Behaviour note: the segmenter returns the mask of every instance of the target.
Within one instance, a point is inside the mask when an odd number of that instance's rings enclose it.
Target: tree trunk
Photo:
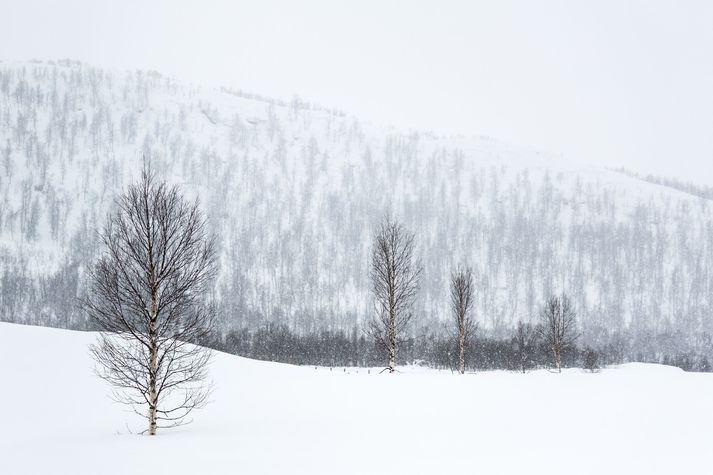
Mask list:
[[[556,367],[558,372],[561,373],[561,363],[560,352],[558,348],[553,346],[553,350],[555,362]]]
[[[465,334],[464,329],[461,329],[459,337],[459,372],[464,375],[465,369]]]
[[[388,354],[389,358],[388,369],[389,373],[394,373],[396,364],[395,360],[396,356],[396,337],[395,324],[390,325],[388,332],[389,332],[388,338],[389,342]]]
[[[152,350],[150,358],[151,370],[149,385],[149,427],[148,431],[149,435],[156,435],[157,423],[156,419],[157,415],[156,379],[155,375],[156,365],[156,353]]]
[[[149,424],[148,431],[149,435],[156,435],[157,425],[157,406],[158,404],[156,388],[157,376],[157,358],[156,329],[156,318],[157,308],[156,299],[152,298],[149,328],[150,352],[149,359],[149,409],[148,420]]]

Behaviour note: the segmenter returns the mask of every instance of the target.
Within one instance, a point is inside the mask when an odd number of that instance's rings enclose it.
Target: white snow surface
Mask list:
[[[215,384],[212,404],[195,414],[193,424],[160,432],[156,438],[134,434],[143,429],[143,421],[110,399],[110,387],[95,376],[87,347],[95,338],[94,334],[2,323],[0,327],[0,371],[3,383],[0,393],[0,474],[211,474],[215,473],[270,474],[368,474],[476,473],[483,474],[710,474],[713,463],[713,374],[695,374],[660,365],[630,364],[593,374],[573,369],[557,375],[544,370],[521,374],[500,371],[461,375],[418,368],[405,368],[398,375],[378,374],[377,370],[303,367],[250,360],[217,352],[210,372]]]

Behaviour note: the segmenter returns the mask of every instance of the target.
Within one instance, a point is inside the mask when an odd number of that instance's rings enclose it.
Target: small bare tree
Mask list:
[[[456,337],[458,349],[458,370],[461,374],[465,374],[466,350],[470,340],[477,329],[477,324],[471,317],[470,312],[473,305],[474,292],[472,272],[471,268],[458,268],[455,272],[451,274],[451,287],[450,291],[451,303],[451,309],[453,314],[457,332]]]
[[[519,320],[515,328],[512,341],[513,341],[515,348],[515,364],[518,371],[525,373],[532,365],[533,353],[534,355],[536,344],[536,333],[534,332],[531,324],[525,323]]]
[[[561,297],[554,296],[550,297],[543,308],[540,316],[541,322],[538,328],[538,333],[547,349],[552,352],[553,363],[558,372],[561,372],[561,359],[563,353],[573,347],[578,335],[576,327],[576,315],[569,299],[564,293]]]
[[[101,236],[105,250],[89,275],[89,292],[82,305],[88,315],[101,331],[97,342],[89,348],[97,364],[98,375],[116,387],[115,399],[130,406],[148,421],[148,434],[155,435],[158,427],[172,427],[187,422],[186,416],[194,409],[205,404],[209,389],[205,382],[210,354],[208,349],[196,345],[208,335],[213,325],[214,308],[206,303],[206,295],[216,271],[214,240],[207,235],[205,220],[197,202],[189,203],[183,198],[178,189],[156,181],[150,171],[144,171],[141,182],[128,188],[127,192],[117,200],[116,209],[110,216]]]
[[[598,351],[590,347],[586,347],[582,354],[582,358],[583,368],[593,373],[599,372],[600,368],[600,355]]]
[[[401,225],[387,218],[380,226],[376,234],[373,250],[370,275],[375,302],[376,314],[369,325],[369,332],[372,337],[387,354],[389,374],[395,372],[397,345],[401,340],[403,332],[412,316],[412,308],[418,289],[422,269],[419,263],[414,262],[414,235],[406,231]]]

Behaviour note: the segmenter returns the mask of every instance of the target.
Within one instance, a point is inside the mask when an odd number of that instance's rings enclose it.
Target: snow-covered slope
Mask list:
[[[531,320],[547,295],[565,290],[573,297],[586,335],[599,328],[620,329],[628,325],[666,333],[673,327],[688,335],[712,331],[713,207],[709,200],[609,170],[572,166],[558,156],[515,148],[486,137],[452,138],[378,127],[338,112],[295,101],[285,103],[239,92],[195,87],[149,72],[110,72],[71,62],[54,63],[0,63],[0,319],[80,327],[84,316],[77,314],[73,299],[82,291],[81,275],[96,251],[96,235],[116,194],[139,175],[143,162],[150,162],[158,175],[200,197],[221,244],[222,270],[215,289],[224,328],[258,325],[266,321],[281,322],[301,332],[323,327],[350,329],[371,314],[368,279],[369,252],[374,226],[389,211],[415,233],[425,272],[414,329],[446,318],[448,274],[459,261],[477,269],[477,316],[483,328],[503,332],[516,320]]]
[[[667,366],[631,364],[594,374],[571,369],[562,374],[539,371],[526,374],[499,372],[460,375],[410,368],[394,376],[361,369],[315,369],[249,360],[218,353],[211,369],[215,387],[212,404],[196,414],[194,424],[161,432],[154,438],[131,434],[143,429],[143,421],[110,400],[110,387],[92,374],[93,364],[86,349],[94,334],[0,323],[0,422],[0,473],[13,475],[47,473],[60,475],[133,474],[277,474],[423,474],[427,473],[548,474],[708,474],[713,463],[710,442],[713,438],[713,374],[687,373]]]

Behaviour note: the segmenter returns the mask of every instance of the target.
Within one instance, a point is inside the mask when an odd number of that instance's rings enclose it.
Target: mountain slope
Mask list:
[[[79,327],[85,322],[73,303],[82,290],[82,274],[97,252],[96,234],[116,196],[149,162],[159,176],[200,198],[220,243],[222,268],[216,288],[223,328],[255,326],[267,321],[283,322],[300,332],[322,327],[349,329],[371,315],[367,265],[373,229],[388,211],[416,234],[417,252],[425,268],[414,328],[435,327],[447,317],[448,273],[460,261],[477,269],[477,317],[485,329],[502,334],[515,320],[534,318],[543,299],[552,292],[567,291],[574,299],[585,334],[594,335],[598,329],[644,328],[663,333],[674,327],[688,336],[711,330],[713,248],[710,241],[713,229],[711,201],[609,170],[572,166],[557,156],[510,147],[486,137],[452,138],[389,129],[363,123],[345,114],[295,101],[284,103],[240,92],[202,88],[181,83],[152,72],[110,72],[67,61],[58,63],[0,64],[0,264],[0,317],[6,320]]]

